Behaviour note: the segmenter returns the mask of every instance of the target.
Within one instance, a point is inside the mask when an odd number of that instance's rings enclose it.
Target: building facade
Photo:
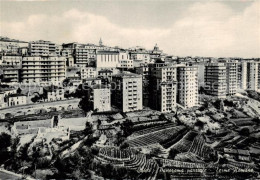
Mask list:
[[[82,67],[80,73],[81,71],[80,76],[81,74],[81,79],[93,78],[97,77],[97,73],[96,68],[90,67]]]
[[[158,110],[165,113],[168,112],[174,111],[176,107],[177,103],[177,68],[174,64],[170,64],[158,63],[157,64],[153,64],[151,68],[151,79],[150,88],[152,96],[151,97],[152,100],[150,104],[150,107],[156,110]]]
[[[59,56],[60,54],[58,46],[56,44],[49,41],[37,40],[39,41],[33,41],[29,42],[29,54],[32,56],[50,56],[48,55],[55,56]]]
[[[142,96],[142,76],[140,75],[135,74],[127,72],[125,72],[120,74],[114,75],[112,77],[112,81],[111,85],[112,91],[112,104],[116,105],[118,108],[124,112],[129,112],[133,111],[142,110],[143,109]]]
[[[226,72],[227,88],[227,95],[232,95],[236,94],[238,87],[238,80],[237,82],[238,74],[238,63],[236,62],[227,62],[226,65]]]
[[[27,103],[26,101],[26,97],[25,95],[17,94],[10,94],[7,99],[7,105],[8,107],[20,105],[23,105]]]
[[[226,64],[224,63],[219,63],[215,62],[217,63],[210,63],[206,64],[205,69],[205,85],[204,87],[207,94],[219,97],[220,98],[225,98],[226,96],[227,88],[227,84],[226,77],[227,79]]]
[[[247,87],[249,90],[253,90],[258,91],[260,90],[260,62],[258,61],[254,61],[252,62],[248,62],[247,65]]]
[[[93,105],[93,109],[98,111],[99,112],[111,111],[111,93],[110,88],[104,86],[98,85],[97,85],[93,87],[93,101],[94,101]]]
[[[110,69],[120,67],[119,56],[119,52],[117,51],[98,51],[97,53],[96,66],[97,70],[106,69]]]
[[[60,84],[65,78],[66,61],[66,57],[50,56],[40,56],[42,57],[36,56],[27,56],[22,58],[22,64],[21,79],[23,83],[47,83]]]
[[[177,100],[178,103],[186,108],[190,108],[198,105],[198,68],[197,66],[193,66],[185,65],[177,68],[178,89],[178,93]]]

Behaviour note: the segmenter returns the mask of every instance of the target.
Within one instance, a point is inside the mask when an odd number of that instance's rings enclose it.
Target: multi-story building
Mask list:
[[[51,85],[51,86],[44,87],[43,89],[43,93],[44,95],[47,99],[47,101],[56,101],[63,100],[65,99],[64,94],[64,90],[63,88]]]
[[[0,65],[15,66],[21,67],[19,66],[21,66],[22,56],[10,55],[3,55],[1,59],[0,60]]]
[[[75,63],[76,64],[79,66],[84,67],[88,66],[89,62],[88,51],[89,50],[83,47],[76,47],[74,51]]]
[[[26,56],[28,57],[23,57],[22,62],[21,80],[25,83],[30,83],[34,82],[39,83],[47,83],[60,84],[65,78],[65,73],[66,57],[48,56],[40,56],[42,57],[36,56]]]
[[[150,63],[150,56],[148,51],[142,48],[138,48],[138,49],[133,50],[135,51],[130,51],[130,57],[133,61],[133,67],[140,67],[141,64],[146,63]]]
[[[238,88],[238,84],[237,80],[238,76],[238,63],[234,61],[231,61],[226,63],[226,72],[227,88],[227,95],[232,95],[236,94]]]
[[[253,90],[257,91],[260,90],[260,62],[258,61],[251,61],[253,62],[248,62],[247,65],[247,87],[249,90]]]
[[[163,61],[165,57],[163,58],[162,58],[163,52],[163,51],[159,49],[158,45],[157,44],[153,47],[155,48],[151,51],[150,52],[149,54],[150,58],[150,62],[145,62],[148,63],[155,63],[157,59],[162,60],[163,59]]]
[[[150,74],[151,76],[150,71],[151,73],[149,66],[149,64],[140,64],[140,67],[136,67],[135,70],[136,73],[142,75],[143,94],[143,106],[149,107],[147,106],[149,106],[150,94]]]
[[[119,67],[120,69],[125,70],[133,68],[133,60],[131,59],[130,58],[129,52],[127,51],[122,51],[122,49],[119,53],[119,65],[120,63]]]
[[[97,70],[106,69],[111,69],[111,70],[115,68],[120,67],[119,56],[119,52],[117,51],[98,51],[97,54],[96,66]]]
[[[7,106],[9,107],[14,106],[27,104],[26,100],[26,96],[21,94],[10,94],[9,96],[8,94],[7,101]]]
[[[242,61],[238,63],[237,78],[238,83],[237,87],[242,90],[248,89],[247,88],[247,61]]]
[[[150,88],[152,96],[151,97],[152,100],[150,104],[150,107],[156,110],[158,110],[162,112],[170,112],[175,110],[177,103],[176,104],[177,92],[177,69],[176,65],[172,64],[157,63],[151,65],[151,79]]]
[[[116,105],[116,106],[124,112],[127,112],[141,110],[143,109],[142,96],[142,76],[128,72],[123,72],[123,73],[115,75],[112,76],[111,89],[112,87],[112,104]]]
[[[39,41],[35,41],[29,42],[29,54],[32,56],[48,56],[50,55],[55,56],[59,56],[60,54],[58,46],[54,43],[50,42],[51,41],[37,40]]]
[[[9,88],[4,88],[0,87],[0,109],[8,107],[8,103],[7,105],[8,100],[8,96],[12,94],[16,94],[17,92],[17,90],[13,88],[7,87]]]
[[[14,82],[19,82],[20,80],[20,68],[14,67],[3,67],[2,69],[3,77],[2,81],[5,82],[11,83]]]
[[[177,76],[178,84],[177,101],[178,103],[186,108],[188,108],[193,107],[198,105],[198,68],[197,66],[187,65],[182,65],[177,68]]]
[[[95,68],[91,67],[82,67],[80,73],[81,71],[80,76],[81,74],[81,79],[93,78],[97,77],[97,72]]]
[[[224,63],[219,63],[215,62],[217,63],[208,63],[205,67],[205,85],[204,87],[206,92],[211,95],[216,96],[220,98],[225,98],[226,96],[227,88],[227,84],[226,77],[227,79],[226,68],[226,64]]]
[[[111,98],[110,96],[111,92],[109,87],[102,85],[98,84],[94,86],[93,87],[93,109],[98,111],[99,112],[111,111]]]

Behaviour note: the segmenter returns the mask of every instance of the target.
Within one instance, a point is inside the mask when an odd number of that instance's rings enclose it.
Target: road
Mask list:
[[[66,104],[77,104],[79,103],[79,99],[70,99],[68,100],[57,101],[49,102],[45,102],[32,104],[26,105],[16,106],[3,109],[0,110],[0,114],[4,114],[9,113],[13,114],[15,112],[22,111],[26,109],[37,109],[44,108],[53,107]]]

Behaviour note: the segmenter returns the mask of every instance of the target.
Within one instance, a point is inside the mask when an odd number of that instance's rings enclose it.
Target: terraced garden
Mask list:
[[[139,173],[146,173],[148,176],[147,180],[148,179],[156,179],[157,174],[159,167],[157,163],[154,159],[149,159],[143,154],[138,153],[134,150],[130,148],[123,150],[118,149],[120,148],[114,147],[105,147],[100,149],[99,153],[95,158],[95,160],[100,162],[104,164],[111,164],[115,166],[119,166],[135,170]]]
[[[130,147],[137,147],[146,146],[158,143],[164,143],[171,138],[176,136],[176,138],[181,131],[183,133],[186,128],[184,127],[186,126],[177,126],[173,125],[169,126],[169,125],[167,126],[163,126],[151,128],[143,130],[140,132],[138,132],[138,136],[134,138],[128,138],[130,139],[126,142],[128,143]]]

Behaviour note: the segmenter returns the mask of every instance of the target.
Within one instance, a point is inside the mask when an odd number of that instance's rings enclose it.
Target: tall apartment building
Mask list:
[[[260,89],[260,61],[250,60],[242,60],[242,61],[238,63],[238,72],[237,76],[238,82],[238,88],[242,89],[243,90],[249,89],[250,90],[256,90],[256,91]]]
[[[242,61],[238,63],[237,78],[238,83],[237,87],[242,90],[248,89],[247,88],[247,63],[246,61]]]
[[[211,95],[216,96],[220,98],[224,98],[226,97],[227,87],[227,80],[226,82],[227,77],[226,68],[226,64],[224,63],[219,63],[215,62],[217,63],[208,63],[205,67],[205,87],[204,87],[206,92]]]
[[[84,67],[88,66],[89,62],[88,54],[88,50],[83,47],[76,47],[74,51],[75,63],[76,64],[80,66]]]
[[[22,62],[22,67],[21,78],[22,82],[26,83],[30,83],[34,82],[39,83],[47,83],[60,84],[65,78],[66,63],[66,59],[65,57],[49,56],[40,56],[42,57],[36,56],[26,56],[28,57],[23,57]]]
[[[236,94],[238,88],[238,84],[237,80],[238,76],[238,63],[234,61],[231,61],[226,63],[226,72],[227,88],[227,95],[232,95]]]
[[[177,68],[177,76],[178,84],[177,101],[178,103],[186,108],[188,108],[193,107],[198,105],[198,67],[196,66],[186,65],[182,65]]]
[[[54,43],[50,42],[51,41],[37,40],[39,41],[35,41],[29,42],[29,54],[32,56],[48,56],[50,55],[55,56],[59,56],[60,54],[58,46]]]
[[[142,76],[140,75],[135,74],[127,72],[125,72],[120,74],[114,75],[112,77],[111,87],[112,89],[112,104],[116,105],[116,106],[124,112],[127,112],[141,110],[143,109],[142,96]]]
[[[253,62],[248,62],[247,65],[247,86],[249,90],[253,90],[257,91],[260,90],[260,62],[258,61],[251,61]]]
[[[150,91],[152,95],[151,98],[152,100],[150,104],[150,107],[154,109],[158,110],[162,112],[170,112],[174,110],[175,110],[176,106],[177,90],[177,69],[175,65],[173,64],[156,63],[156,64],[151,65],[151,76]]]
[[[140,64],[140,67],[136,67],[135,70],[136,73],[142,75],[142,79],[143,83],[142,81],[143,89],[143,106],[149,107],[147,106],[149,106],[150,96],[150,71],[151,73],[150,69],[149,64]]]

